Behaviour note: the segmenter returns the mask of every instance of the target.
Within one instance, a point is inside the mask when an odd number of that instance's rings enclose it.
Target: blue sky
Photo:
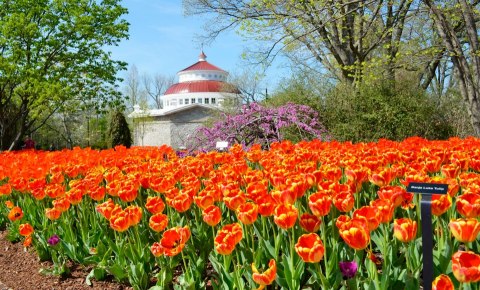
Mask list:
[[[130,24],[130,38],[121,42],[119,46],[111,48],[114,59],[122,60],[135,65],[140,74],[145,73],[151,75],[159,73],[167,76],[174,75],[179,71],[198,61],[198,56],[201,50],[201,43],[197,42],[196,35],[201,34],[205,19],[197,16],[191,16],[187,17],[183,15],[182,0],[123,0],[121,4],[129,10],[129,14],[124,17]],[[209,62],[233,74],[239,74],[246,66],[241,56],[247,43],[233,31],[221,35],[212,43],[203,47],[205,53]],[[281,74],[275,64],[266,72],[265,85],[273,88],[277,83]]]

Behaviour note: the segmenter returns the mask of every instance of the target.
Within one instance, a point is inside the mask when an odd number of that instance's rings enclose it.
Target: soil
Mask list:
[[[69,276],[62,278],[57,276],[45,275],[40,273],[40,269],[48,269],[52,267],[52,262],[40,262],[35,252],[32,248],[25,249],[22,243],[12,243],[5,238],[7,232],[3,231],[0,234],[0,290],[97,290],[132,290],[132,287],[112,281],[101,281],[91,280],[92,286],[86,285],[85,280],[91,269],[78,265],[70,265],[70,272]]]

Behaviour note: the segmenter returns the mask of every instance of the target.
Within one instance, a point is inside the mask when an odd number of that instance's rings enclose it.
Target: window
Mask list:
[[[179,102],[180,105],[183,105],[183,99],[180,99]]]
[[[204,102],[205,104],[209,104],[209,98],[204,98]]]
[[[185,105],[188,105],[189,103],[189,99],[185,99]]]
[[[191,103],[194,104],[196,100],[195,98],[191,98]]]
[[[202,98],[198,98],[197,101],[199,104],[202,104],[202,100],[203,102]]]
[[[215,98],[211,98],[211,104],[216,104],[216,99]]]
[[[173,99],[172,101],[171,99],[170,105],[173,106],[177,106],[177,99]]]

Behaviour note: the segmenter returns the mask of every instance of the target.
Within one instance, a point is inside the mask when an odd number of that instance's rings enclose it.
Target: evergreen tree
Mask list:
[[[131,134],[128,124],[125,117],[123,113],[119,111],[115,111],[112,116],[110,127],[111,146],[114,147],[118,145],[122,145],[128,148],[132,145],[132,141]]]

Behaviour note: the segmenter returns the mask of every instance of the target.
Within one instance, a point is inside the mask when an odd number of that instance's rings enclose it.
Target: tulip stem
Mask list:
[[[326,277],[330,277],[329,268],[328,269],[327,249],[327,245],[326,230],[325,221],[325,217],[322,217],[321,227],[322,237],[324,245],[324,253],[323,257],[325,264]]]

